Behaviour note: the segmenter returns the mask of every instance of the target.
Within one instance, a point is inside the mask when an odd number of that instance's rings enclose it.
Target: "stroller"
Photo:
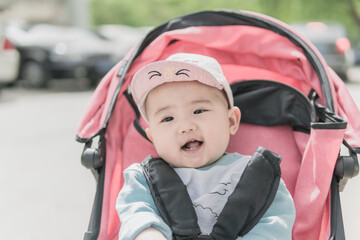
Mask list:
[[[348,179],[357,175],[359,170],[357,155],[360,151],[360,113],[342,81],[326,63],[315,47],[308,41],[295,33],[290,27],[276,19],[256,13],[245,11],[218,10],[199,12],[174,19],[152,30],[139,45],[129,52],[126,57],[110,70],[99,84],[93,95],[89,106],[77,132],[77,141],[85,144],[81,163],[92,171],[97,181],[97,188],[89,226],[84,239],[116,239],[121,224],[115,209],[116,198],[123,184],[122,171],[134,162],[141,162],[148,154],[155,155],[155,149],[147,139],[144,130],[146,123],[141,117],[133,101],[129,87],[132,77],[138,69],[151,62],[164,59],[177,52],[195,53],[210,56],[218,60],[232,88],[236,105],[242,110],[242,117],[238,133],[232,137],[227,151],[251,155],[259,145],[282,155],[283,159],[281,164],[282,176],[294,200],[297,212],[293,232],[293,239],[345,239],[339,194]]]

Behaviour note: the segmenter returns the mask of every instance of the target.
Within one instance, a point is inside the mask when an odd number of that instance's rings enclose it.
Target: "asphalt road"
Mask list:
[[[93,90],[88,90],[86,81],[75,82],[71,81],[53,82],[49,90],[27,90],[20,87],[3,90],[0,94],[0,114],[1,118],[0,131],[1,135],[0,142],[1,163],[0,186],[0,239],[55,240],[75,240],[83,238],[83,234],[87,227],[95,189],[95,182],[90,172],[80,165],[80,156],[83,146],[75,141],[76,129],[91,96]],[[349,181],[344,192],[341,193],[346,234],[348,240],[360,240],[360,177]],[[349,90],[360,107],[360,83],[348,83]]]

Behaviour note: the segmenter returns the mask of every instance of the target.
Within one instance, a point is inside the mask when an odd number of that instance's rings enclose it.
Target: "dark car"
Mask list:
[[[351,49],[351,44],[347,36],[346,30],[342,24],[335,22],[303,22],[292,24],[292,27],[303,36],[312,42],[323,56],[327,63],[343,80],[347,80],[347,72],[349,68],[353,65],[354,61],[354,52],[352,48]]]
[[[46,24],[39,24],[30,26],[9,26],[7,30],[7,37],[18,50],[21,57],[20,69],[18,78],[24,81],[25,85],[30,87],[39,88],[45,87],[50,79],[54,78],[58,79],[65,78],[81,78],[85,77],[90,79],[92,85],[97,84],[100,79],[114,66],[119,59],[114,52],[114,44],[101,38],[92,32],[78,27],[62,26],[58,26]]]

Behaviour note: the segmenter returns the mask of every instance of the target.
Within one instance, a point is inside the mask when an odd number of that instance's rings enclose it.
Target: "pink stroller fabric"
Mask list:
[[[123,183],[122,171],[132,163],[140,162],[149,154],[157,156],[151,143],[142,137],[133,126],[133,122],[136,117],[133,109],[124,95],[135,72],[148,63],[166,58],[176,52],[198,53],[216,58],[222,66],[225,75],[230,83],[259,79],[280,82],[292,87],[307,95],[314,89],[319,97],[317,101],[324,105],[326,104],[322,87],[317,74],[301,48],[295,45],[287,38],[267,29],[245,25],[233,25],[229,26],[194,26],[165,32],[151,42],[135,59],[127,70],[121,88],[117,88],[121,78],[117,75],[123,63],[130,58],[132,51],[104,77],[95,91],[85,115],[80,124],[77,135],[83,142],[96,135],[106,126],[106,154],[105,177],[100,233],[98,239],[116,239],[120,224],[115,208],[115,202],[119,191]],[[360,118],[360,113],[342,81],[327,65],[316,49],[307,41],[303,40],[311,46],[324,66],[328,77],[333,101],[334,112],[348,122],[347,128],[333,129],[331,124],[322,123],[321,127],[315,126],[307,133],[296,131],[290,126],[260,126],[241,122],[239,131],[231,140],[228,151],[235,151],[245,154],[252,154],[259,144],[283,156],[281,165],[283,178],[294,199],[297,214],[293,232],[293,239],[330,239],[330,184],[343,139],[355,149],[360,147],[360,122],[355,120]],[[289,27],[275,19],[253,13],[245,13],[251,14],[279,24],[292,31]],[[119,91],[117,99],[110,117],[108,116],[113,97]],[[146,123],[140,118],[140,123],[145,129]]]

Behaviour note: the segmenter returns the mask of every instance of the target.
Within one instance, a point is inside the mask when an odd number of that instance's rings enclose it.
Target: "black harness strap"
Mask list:
[[[172,230],[174,235],[180,236],[177,239],[188,239],[188,237],[196,237],[200,235],[200,229],[197,223],[197,217],[192,202],[185,186],[180,178],[171,166],[163,160],[159,158],[152,158],[149,155],[142,163],[144,174],[150,189],[152,196],[161,216],[166,223]]]
[[[249,232],[260,220],[270,206],[274,199],[278,188],[281,175],[281,172],[279,164],[281,160],[280,156],[262,147],[259,147],[252,156],[237,185],[233,193],[229,196],[227,204],[224,207],[210,235],[215,239],[230,240],[236,239],[238,236],[242,236]]]
[[[214,226],[210,236],[202,235],[197,222],[197,217],[191,200],[184,184],[171,166],[161,159],[148,157],[142,163],[145,177],[151,191],[152,196],[161,216],[173,231],[174,239],[208,239],[233,240],[248,233],[259,221],[270,206],[276,194],[281,176],[281,172],[279,164],[281,160],[280,156],[264,148],[259,147],[251,158],[240,179],[233,193],[229,196],[228,201],[220,214],[217,222]]]

